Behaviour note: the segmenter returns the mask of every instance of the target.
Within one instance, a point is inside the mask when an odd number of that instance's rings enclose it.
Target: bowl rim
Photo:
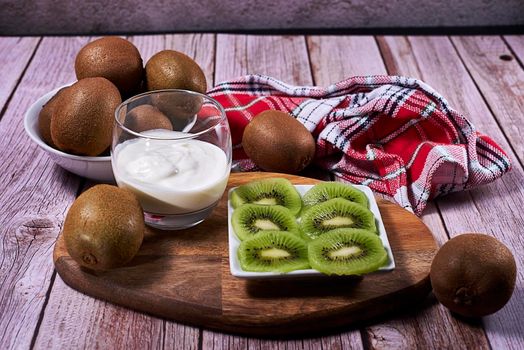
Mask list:
[[[49,101],[60,89],[70,86],[76,82],[71,82],[48,92],[38,98],[27,110],[24,117],[24,128],[27,135],[41,148],[47,152],[61,157],[79,161],[100,162],[106,162],[111,160],[111,156],[83,156],[70,154],[59,150],[52,147],[43,141],[37,129],[31,128],[31,123],[37,121],[40,111],[41,110],[37,110],[39,105],[43,105]]]

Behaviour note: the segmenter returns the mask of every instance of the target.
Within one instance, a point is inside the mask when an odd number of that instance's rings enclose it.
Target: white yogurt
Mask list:
[[[133,191],[138,198],[145,212],[157,214],[184,214],[194,212],[208,207],[220,199],[225,189],[229,175],[229,162],[226,155],[222,149],[210,143],[194,139],[166,140],[155,140],[144,138],[136,138],[117,145],[114,151],[112,164],[115,177],[119,186]],[[143,133],[150,136],[165,137],[175,137],[180,133],[164,130],[156,130]]]

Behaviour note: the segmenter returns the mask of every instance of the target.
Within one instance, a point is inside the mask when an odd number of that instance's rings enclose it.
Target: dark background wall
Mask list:
[[[125,0],[119,1],[87,0],[83,1],[59,0],[0,0],[0,35],[134,33],[200,31],[236,31],[241,30],[338,29],[394,28],[463,27],[517,26],[524,24],[524,0],[404,0],[274,0],[270,1],[240,0]]]

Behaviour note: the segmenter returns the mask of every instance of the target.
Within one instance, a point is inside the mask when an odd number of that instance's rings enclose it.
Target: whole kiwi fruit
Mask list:
[[[96,185],[83,193],[76,199],[67,213],[62,232],[69,255],[80,265],[95,270],[106,270],[122,266],[129,262],[137,253],[143,241],[145,226],[142,208],[133,193],[128,190],[109,185]]]
[[[55,108],[57,104],[57,101],[61,93],[66,88],[62,88],[50,99],[48,101],[42,108],[39,114],[38,121],[38,126],[40,135],[45,142],[52,147],[57,148],[52,139],[50,129],[51,121],[52,117],[55,112]]]
[[[289,114],[281,111],[271,110],[267,110],[255,116],[245,128],[242,138],[242,144],[245,152],[261,169],[269,171],[294,174],[304,169],[313,160],[315,153],[315,141],[310,133],[302,124]]]
[[[182,89],[189,90],[201,93],[205,93],[207,89],[207,83],[204,73],[198,64],[188,56],[180,52],[172,50],[164,50],[157,53],[150,58],[146,64],[145,68],[146,84],[148,90],[176,89]]]
[[[52,140],[58,149],[68,153],[79,155],[96,156],[102,153],[110,146],[115,109],[122,102],[118,89],[107,79],[100,77],[81,79],[62,92],[60,97],[56,104],[50,127]]]
[[[502,243],[496,239],[486,234],[469,233],[457,236],[445,243],[439,250],[433,260],[430,271],[430,277],[433,291],[437,299],[452,312],[467,317],[480,317],[494,313],[503,307],[509,300],[513,292],[516,280],[516,263],[510,250]]]
[[[75,71],[78,80],[89,77],[103,77],[111,81],[119,90],[123,96],[127,97],[135,93],[139,90],[143,77],[143,64],[142,59],[138,50],[132,43],[125,39],[114,36],[100,38],[93,41],[84,46],[78,53],[75,60]]]
[[[168,117],[157,108],[152,105],[144,104],[136,107],[127,113],[125,120],[125,126],[129,129],[136,132],[141,132],[154,129],[162,129],[173,130],[173,127]]]

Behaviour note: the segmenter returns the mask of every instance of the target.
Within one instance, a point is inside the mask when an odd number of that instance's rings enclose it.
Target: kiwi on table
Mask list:
[[[277,205],[271,206],[252,204],[246,204],[239,207],[233,212],[232,219],[232,225],[235,232],[240,240],[244,240],[261,232],[268,231],[284,231],[293,233],[299,236],[299,230],[298,225],[294,216],[287,208]]]
[[[56,104],[50,126],[51,135],[53,142],[57,148],[65,152],[78,155],[97,156],[106,150],[111,144],[112,131],[114,123],[114,113],[116,108],[121,102],[121,96],[115,85],[105,78],[97,77],[93,78],[86,78],[78,81],[62,92]]]
[[[312,207],[301,216],[300,228],[306,238],[315,239],[329,231],[339,228],[357,228],[364,229],[373,233],[377,232],[374,215],[370,210],[359,204],[340,198],[335,198],[316,205]]]
[[[246,203],[265,205],[279,205],[288,208],[296,217],[302,208],[302,200],[299,193],[289,180],[282,178],[270,178],[251,182],[244,185],[240,186],[233,191],[231,195],[231,203],[234,209]]]
[[[173,126],[170,121],[168,117],[153,105],[143,104],[145,105],[140,105],[132,109],[127,113],[124,124],[127,128],[133,131],[137,132],[141,132],[154,129],[162,129],[173,130]]]
[[[143,241],[145,226],[143,212],[141,206],[133,193],[128,190],[109,185],[96,185],[83,193],[76,199],[66,215],[62,233],[64,237],[66,248],[70,256],[80,265],[95,270],[106,270],[122,266],[131,260],[137,253]]]
[[[237,252],[237,255],[241,266],[244,271],[263,272],[275,272],[286,273],[294,270],[305,269],[309,268],[308,255],[308,246],[302,239],[288,232],[268,231],[256,235],[241,242]]]
[[[177,89],[189,90],[201,93],[205,93],[207,89],[207,84],[205,74],[197,63],[188,56],[180,52],[172,50],[164,50],[157,53],[150,58],[146,64],[145,68],[146,84],[148,90]]]
[[[361,191],[349,184],[338,182],[323,182],[316,185],[306,192],[303,197],[304,207],[307,209],[315,205],[334,198],[342,198],[362,205],[367,208],[369,205],[367,196]]]
[[[61,94],[67,87],[61,89],[50,99],[48,101],[42,108],[39,114],[38,121],[39,133],[43,140],[49,145],[54,148],[57,148],[52,139],[50,127],[51,127],[51,121],[52,117],[55,112],[55,108],[57,104],[58,99]]]
[[[111,81],[119,90],[123,97],[128,97],[137,92],[140,88],[143,76],[143,63],[138,49],[129,41],[119,37],[112,36],[101,38],[93,41],[84,46],[78,53],[75,60],[75,71],[78,80],[90,77],[103,77]]]
[[[316,144],[312,135],[305,127],[305,126],[289,114],[281,111],[273,110],[267,110],[255,116],[245,128],[242,137],[242,145],[244,150],[257,166],[266,171],[270,171],[295,174],[302,170],[311,163],[314,157],[316,148]]]
[[[510,300],[515,287],[517,272],[516,262],[510,250],[501,242],[495,238],[485,234],[473,233],[465,233],[457,236],[446,242],[439,250],[433,260],[430,271],[430,278],[434,294],[438,300],[452,312],[467,317],[482,317],[493,313],[499,310]]]
[[[380,238],[376,235],[365,230],[360,229],[340,228],[328,232],[308,244],[308,258],[312,268],[325,274],[332,275],[361,275],[375,271],[386,264],[388,260],[388,256]]]

